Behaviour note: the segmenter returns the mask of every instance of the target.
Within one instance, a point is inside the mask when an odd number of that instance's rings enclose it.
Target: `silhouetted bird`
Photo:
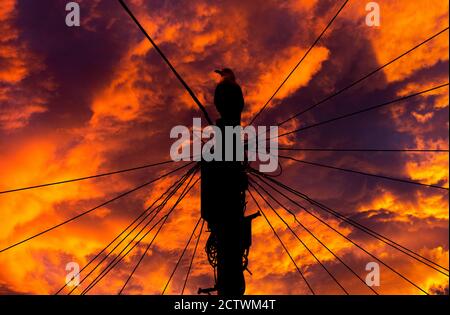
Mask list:
[[[227,126],[235,126],[240,125],[241,117],[241,113],[244,107],[244,100],[241,88],[236,82],[235,76],[232,70],[228,68],[225,68],[221,70],[215,70],[215,72],[221,75],[221,82],[217,86],[215,90],[214,101],[216,107],[222,118],[218,121],[218,125]]]

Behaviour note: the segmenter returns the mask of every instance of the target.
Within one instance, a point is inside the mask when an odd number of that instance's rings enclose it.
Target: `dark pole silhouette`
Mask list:
[[[202,216],[208,224],[210,235],[205,248],[208,255],[209,262],[214,268],[216,284],[212,289],[200,289],[198,293],[208,293],[217,290],[218,295],[231,295],[236,296],[243,295],[245,291],[244,271],[247,267],[248,259],[248,253],[251,243],[251,221],[255,216],[245,217],[245,193],[248,188],[248,181],[244,163],[235,159],[228,161],[223,161],[202,162],[202,177],[201,206]],[[232,70],[228,68],[223,69],[214,71],[221,75],[221,80],[215,89],[214,102],[220,117],[215,124],[222,130],[222,137],[225,137],[225,126],[241,126],[241,113],[244,107],[244,100],[241,88],[236,82],[235,76]],[[234,149],[226,147],[224,139],[222,139],[222,153],[225,157],[225,150]],[[235,144],[241,139],[234,139]]]

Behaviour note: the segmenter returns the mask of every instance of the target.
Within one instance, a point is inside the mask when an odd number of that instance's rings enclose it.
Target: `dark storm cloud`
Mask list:
[[[45,5],[40,1],[21,0],[18,6],[17,26],[21,31],[22,40],[28,44],[29,49],[41,57],[46,66],[34,80],[42,80],[46,78],[51,78],[57,88],[47,104],[48,114],[43,116],[43,119],[36,122],[36,126],[41,126],[47,124],[55,128],[77,126],[86,122],[91,115],[90,104],[94,93],[104,86],[113,74],[113,70],[128,44],[127,31],[121,23],[110,23],[110,21],[124,15],[119,5],[106,6],[105,0],[95,9],[102,13],[102,18],[91,21],[88,28],[86,4],[81,3],[81,27],[68,27],[65,23],[66,13],[65,9],[66,1],[46,1]]]

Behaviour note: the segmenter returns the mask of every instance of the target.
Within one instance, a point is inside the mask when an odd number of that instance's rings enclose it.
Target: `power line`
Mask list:
[[[312,203],[316,204],[319,208],[338,217],[342,220],[349,224],[354,226],[377,239],[401,252],[421,263],[448,277],[450,277],[448,273],[449,269],[413,251],[390,239],[372,230],[349,218],[313,199],[305,195],[306,199],[305,200],[309,199]],[[428,262],[446,271],[446,273],[427,263]],[[426,261],[422,261],[422,259]]]
[[[413,282],[408,278],[389,265],[385,262],[368,251],[360,245],[356,243],[351,239],[337,230],[321,218],[313,213],[303,206],[274,187],[263,180],[264,183],[282,195],[296,205],[325,225],[331,229],[351,243],[358,248],[370,256],[378,261],[390,270],[412,285],[425,294],[428,295],[426,291]],[[264,177],[277,185],[293,193],[288,187],[272,178],[268,177]],[[310,203],[313,204],[310,200],[306,200]],[[303,194],[299,193],[299,197]]]
[[[150,212],[129,232],[127,234],[120,242],[116,244],[112,250],[104,257],[98,262],[94,268],[90,270],[88,274],[84,276],[80,283],[80,284],[92,274],[115,250],[121,244],[125,241],[138,226],[142,223],[155,211],[156,212],[150,219],[138,232],[119,253],[118,256],[126,250],[131,244],[156,217],[168,201],[178,190],[182,186],[189,175],[185,175],[171,187],[166,191],[169,191],[173,186],[174,188],[157,207]],[[113,257],[113,260],[109,262],[108,267],[117,259]],[[75,286],[69,293],[69,296],[76,288]],[[156,224],[149,230],[152,230],[158,224]]]
[[[170,211],[164,216],[165,218],[162,224],[154,236],[136,265],[135,266],[132,272],[129,276],[127,280],[119,292],[119,296],[122,293],[127,284],[131,279],[133,275],[145,257],[148,251],[153,243],[160,232],[162,228],[167,221],[170,215],[176,207],[196,184],[200,179],[199,177],[189,188],[189,186],[194,176],[192,176],[185,188],[176,202],[172,207]],[[113,268],[138,244],[142,241],[142,239],[150,232],[147,232],[137,243],[132,246],[128,252],[115,263],[94,285],[95,285]]]
[[[442,30],[423,41],[400,55],[383,65],[375,69],[359,79],[353,82],[347,86],[340,90],[328,96],[316,103],[310,106],[304,110],[292,116],[281,122],[277,123],[278,128],[283,125],[289,121],[303,114],[321,104],[337,96],[347,90],[351,88],[361,82],[388,66],[398,60],[410,53],[416,49],[427,43],[448,30],[449,28],[448,26]]]
[[[275,139],[306,130],[343,119],[347,118],[367,112],[400,102],[426,93],[445,87],[449,85],[449,83],[445,83],[426,90],[421,91],[405,96],[386,102],[356,111],[339,116],[313,124],[307,125],[303,127],[283,133],[275,137],[271,138],[267,138],[265,141],[270,140],[268,141]],[[264,140],[258,140],[258,143],[264,141]]]
[[[82,292],[82,295],[86,293],[100,281],[104,277],[126,256],[130,253],[133,248],[139,244],[161,221],[166,219],[167,215],[162,216],[134,245],[123,255],[122,254],[134,241],[150,224],[156,216],[155,214],[140,230],[126,245],[107,265],[91,282]],[[185,177],[171,192],[159,206],[158,214],[162,210],[167,203],[178,190],[186,181],[188,177]],[[189,182],[185,187],[178,198],[178,202],[185,192],[194,175],[195,174],[191,174]],[[173,210],[177,203],[172,206],[171,210]]]
[[[399,182],[427,187],[441,189],[445,190],[449,190],[449,188],[441,186],[426,184],[409,180],[381,175],[364,172],[352,169],[343,168],[314,162],[303,160],[297,159],[293,157],[280,155],[279,158],[286,159],[305,164],[336,170],[352,173],[388,180]]]
[[[170,276],[161,294],[162,295],[164,295],[165,292],[178,267],[189,245],[201,220],[201,218],[199,218],[186,244]]]
[[[44,230],[38,233],[26,238],[7,247],[0,250],[0,254],[1,253],[17,246],[26,242],[55,229],[73,221],[93,211],[110,203],[123,197],[144,187],[165,177],[183,168],[184,168],[193,163],[193,162],[184,165],[162,175],[154,179],[136,187],[131,190],[125,192],[101,204],[79,214],[71,218],[51,227]]]
[[[337,148],[297,148],[279,147],[278,150],[281,151],[294,151],[317,152],[382,152],[395,153],[399,152],[410,153],[449,153],[449,149],[363,149],[365,148],[359,149]]]
[[[193,263],[200,239],[204,226],[205,221],[203,219],[202,224],[200,230],[193,252],[188,269],[186,275],[181,293],[181,295],[183,295],[185,290]]]
[[[378,295],[377,291],[376,291],[370,286],[368,286],[366,282],[347,264],[338,256],[325,244],[313,233],[303,224],[299,221],[295,213],[294,213],[290,210],[277,199],[262,186],[257,182],[253,181],[259,187],[273,200],[288,213],[293,216],[294,220],[320,244],[331,254],[341,263],[354,275],[368,288],[375,294]],[[270,185],[268,184],[266,183],[266,185]]]
[[[134,268],[130,274],[126,281],[120,290],[118,294],[120,295],[124,292],[123,291],[131,279],[137,269],[145,257],[153,242],[157,235],[156,233],[154,237],[152,240],[147,246],[147,247],[141,256],[139,260],[136,264]],[[196,228],[198,224],[197,222],[197,224],[195,227]],[[199,221],[197,221],[200,222],[200,218]],[[156,232],[159,233],[159,232],[160,231]],[[162,229],[162,226],[161,227]],[[195,232],[195,229],[194,230]]]
[[[138,227],[154,212],[156,211],[155,214],[138,234],[139,235],[145,227],[149,225],[157,215],[160,211],[162,206],[173,196],[179,188],[189,176],[196,167],[195,165],[194,167],[188,170],[181,178],[176,181],[157,199],[148,207],[131,223],[104,248],[81,269],[76,276],[79,274],[95,261],[101,254],[119,238],[132,226],[140,219],[141,219],[125,236],[125,237],[118,242],[111,250],[111,251],[98,262],[95,267],[88,272],[81,280],[79,284],[80,285],[114,252],[116,248],[126,240],[134,231]],[[167,197],[156,207],[152,211],[148,212],[165,194],[169,193]],[[64,289],[67,285],[67,282],[62,288],[58,290],[55,294],[56,295]],[[68,294],[70,295],[77,287],[74,287]],[[140,217],[145,216],[142,218]]]
[[[154,225],[135,243],[129,249],[126,253],[120,256],[125,249],[131,244],[137,236],[130,241],[127,245],[106,267],[88,286],[88,287],[83,290],[81,294],[84,295],[88,292],[103,279],[106,275],[132,251],[162,220],[161,226],[158,229],[150,243],[152,244],[153,242],[168,219],[170,215],[185,196],[199,180],[198,178],[189,188],[190,181],[191,182],[193,178],[192,176],[191,178],[181,194],[178,199],[166,215],[162,216],[158,222]],[[138,235],[141,233],[139,231]]]
[[[169,60],[161,50],[152,39],[128,7],[123,0],[119,0],[119,2],[128,14],[139,28],[152,45],[169,67],[180,82],[203,113],[206,119],[211,126],[213,124],[205,108],[202,104],[188,85],[181,76],[176,70]]]
[[[120,170],[99,174],[87,176],[79,178],[65,180],[48,183],[31,186],[11,189],[2,191],[0,191],[0,194],[4,194],[14,192],[32,189],[50,186],[62,184],[79,181],[96,178],[127,172],[143,169],[155,166],[163,165],[174,162],[170,159],[169,161],[165,161],[157,163],[149,164]]]
[[[138,261],[130,274],[122,287],[118,293],[118,295],[121,295],[126,286],[129,282],[140,264],[143,260],[154,241],[165,223],[167,218],[167,216],[163,216],[160,220],[164,219],[163,223],[160,226],[158,230],[155,234],[151,241],[147,246],[145,250]],[[86,291],[84,294],[85,294],[88,292]],[[159,220],[158,224],[160,222]],[[144,234],[147,235],[147,234],[148,233]],[[101,279],[100,277],[99,281]],[[139,241],[138,244],[140,241],[139,239]],[[91,289],[93,286],[90,288]]]
[[[316,103],[310,106],[298,113],[279,123],[278,122],[278,126],[284,125],[287,122],[311,110],[321,104],[331,99],[349,89],[368,78],[376,73],[381,70],[418,48],[432,40],[449,29],[447,26],[446,28],[433,35],[400,55],[381,66],[375,69],[359,79],[353,82],[347,86],[340,90],[328,96]]]
[[[380,108],[412,98],[441,88],[445,87],[449,85],[449,83],[445,83],[432,88],[428,89],[405,96],[386,102],[376,105],[343,115],[339,116],[326,120],[316,123],[299,128],[294,130],[283,133],[277,137],[282,137],[290,134],[295,133],[326,124],[357,115]]]
[[[449,275],[441,271],[421,260],[416,257],[418,257],[448,272],[449,269],[427,258],[412,250],[377,232],[338,212],[317,201],[312,199],[306,195],[278,181],[274,180],[267,176],[259,173],[258,177],[261,181],[260,175],[267,179],[273,182],[294,194],[311,203],[313,203],[321,209],[331,214],[341,220],[355,227],[379,240],[397,250],[403,253],[429,267],[447,276],[448,277]],[[273,189],[275,189],[273,186],[266,182],[264,183]]]
[[[131,227],[140,219],[142,220],[121,240],[100,262],[100,263],[114,251],[117,247],[119,245],[141,224],[151,213],[157,209],[157,208],[154,209],[146,215],[145,214],[167,193],[191,171],[189,170],[184,176],[174,183],[157,199],[137,217],[123,230],[107,245],[99,252],[75,275],[74,275],[72,279],[79,275],[82,272],[91,264],[105,251],[118,239]],[[67,285],[69,283],[65,283],[64,286],[59,289],[55,294],[56,295],[60,293]],[[81,279],[80,283],[89,276],[90,273]],[[143,215],[145,218],[141,219]]]
[[[81,293],[80,295],[85,295],[96,285],[126,256],[130,253],[132,249],[142,241],[150,232],[154,230],[155,227],[159,225],[158,232],[164,224],[167,217],[167,215],[164,215],[145,233],[143,235],[124,255],[120,256],[132,243],[142,230],[137,234],[133,238],[118,254],[114,259],[110,261],[106,267],[102,270],[100,272],[88,285]],[[151,224],[151,221],[147,222]],[[160,225],[161,221],[163,223]],[[146,225],[144,228],[148,226]]]
[[[349,295],[348,291],[344,288],[331,272],[328,269],[316,256],[301,239],[297,234],[281,216],[274,208],[269,202],[258,190],[253,184],[254,180],[250,180],[249,185],[256,191],[260,197],[269,207],[278,217],[286,226],[297,239],[313,257],[332,279],[343,291],[346,295]],[[267,190],[266,193],[267,195]]]
[[[263,215],[266,221],[277,238],[286,252],[290,259],[293,263],[295,265],[296,269],[299,273],[309,289],[314,296],[316,294],[308,282],[300,269],[287,248],[284,243],[278,235],[278,234],[268,219],[264,212],[255,198],[252,193],[250,189],[248,191],[250,195],[260,211]]]
[[[314,204],[322,210],[353,226],[377,239],[381,241],[391,247],[399,251],[429,267],[435,270],[448,277],[449,274],[442,271],[427,263],[428,262],[448,272],[449,270],[445,267],[419,254],[387,237],[386,237],[367,227],[350,218],[349,218],[317,201],[312,199],[306,195],[299,192],[293,188],[279,182],[278,181],[278,185],[279,185],[294,194],[309,202]],[[276,189],[271,186],[271,185],[266,182],[266,185],[269,185],[272,189]],[[263,175],[261,175],[270,180],[270,178]],[[277,183],[275,180],[271,182]],[[417,257],[421,258],[419,260]],[[424,262],[421,259],[425,260]]]
[[[253,118],[250,122],[249,125],[253,125],[252,124],[256,119],[264,110],[276,95],[282,87],[288,80],[291,76],[293,74],[310,52],[316,45],[328,29],[332,24],[339,14],[341,12],[348,2],[348,0],[346,0],[339,9],[320,34],[309,48],[305,53],[298,63],[295,66],[288,75],[282,82],[272,95],[264,105]]]

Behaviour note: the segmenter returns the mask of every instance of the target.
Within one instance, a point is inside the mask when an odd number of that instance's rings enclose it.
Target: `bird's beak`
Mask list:
[[[214,70],[215,73],[217,73],[222,76],[223,72],[220,70]]]

